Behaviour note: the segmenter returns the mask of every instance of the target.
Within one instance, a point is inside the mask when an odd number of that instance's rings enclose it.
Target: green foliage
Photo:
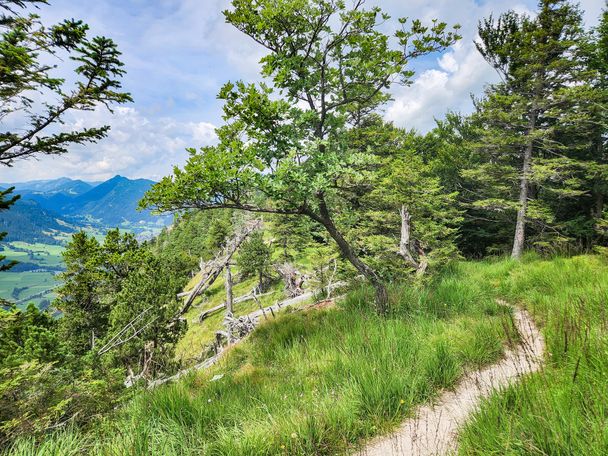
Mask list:
[[[64,313],[59,325],[63,336],[73,354],[84,355],[102,346],[140,315],[145,314],[145,318],[139,323],[144,327],[130,343],[119,346],[103,359],[109,366],[126,368],[145,367],[146,375],[153,375],[171,365],[172,348],[183,328],[170,324],[179,306],[176,296],[184,287],[186,279],[183,275],[184,265],[179,257],[172,259],[158,257],[145,246],[140,246],[133,235],[128,233],[122,234],[116,229],[108,232],[102,245],[94,237],[82,232],[76,234],[66,248],[64,255],[66,270],[62,275],[63,284],[57,291],[58,299],[53,304]],[[151,356],[155,356],[153,363],[141,361],[142,353]]]
[[[61,320],[61,331],[65,341],[69,345],[72,352],[81,355],[85,354],[90,348],[95,337],[99,337],[107,331],[109,307],[108,303],[103,301],[97,291],[103,284],[105,273],[101,270],[102,256],[102,247],[96,238],[81,231],[75,234],[66,247],[63,255],[66,271],[60,275],[62,284],[57,291],[57,299],[54,304],[56,308],[63,312],[64,316]]]
[[[463,175],[464,179],[473,181],[474,192],[469,203],[470,211],[494,222],[513,225],[517,214],[518,229],[529,228],[529,245],[565,242],[583,234],[572,230],[568,219],[574,210],[584,217],[591,216],[575,210],[590,189],[586,177],[601,157],[590,149],[590,130],[596,130],[597,91],[592,86],[597,72],[587,65],[588,37],[583,29],[580,9],[565,0],[541,0],[538,15],[533,18],[510,11],[495,19],[491,16],[480,23],[478,49],[487,61],[501,74],[503,81],[488,88],[484,98],[477,101],[474,121],[478,128],[477,156]],[[514,244],[519,245],[517,233]]]
[[[253,276],[258,278],[258,286],[262,288],[264,280],[271,272],[271,252],[270,248],[265,242],[263,232],[257,231],[250,236],[241,247],[237,259],[237,264],[241,276],[245,278]]]
[[[103,361],[112,366],[140,366],[142,354],[150,359],[142,366],[147,376],[155,376],[163,372],[170,372],[174,366],[173,358],[175,344],[185,329],[183,325],[169,325],[181,305],[176,296],[184,287],[185,281],[181,273],[183,266],[174,261],[161,260],[142,248],[137,254],[136,264],[131,264],[129,273],[121,283],[120,291],[113,295],[114,303],[109,314],[109,328],[108,335],[113,335],[124,328],[141,314],[146,311],[146,319],[149,323],[138,335],[135,339],[112,350]]]
[[[380,31],[378,20],[388,20],[388,16],[378,8],[365,9],[361,0],[349,7],[343,2],[288,0],[260,0],[255,2],[234,0],[231,9],[224,12],[228,22],[269,51],[262,61],[262,75],[272,81],[273,90],[266,84],[226,83],[218,97],[224,101],[224,117],[226,124],[217,130],[219,145],[190,151],[190,158],[183,169],[175,168],[172,176],[165,178],[150,191],[142,201],[142,206],[165,211],[192,209],[228,208],[308,217],[323,226],[338,245],[345,258],[377,288],[379,312],[385,312],[386,292],[376,272],[362,261],[335,222],[340,201],[344,196],[343,181],[359,178],[359,166],[370,158],[368,151],[353,151],[347,141],[351,129],[379,109],[390,98],[389,89],[393,82],[410,83],[414,73],[407,65],[415,58],[444,49],[458,39],[457,31],[448,30],[446,24],[434,20],[428,28],[415,19],[406,27],[407,19],[400,20],[401,27],[392,39]]]
[[[14,189],[14,187],[4,190],[0,190],[0,212],[8,210],[19,198],[19,195],[11,196]],[[15,266],[16,262],[12,261],[4,263],[6,256],[0,254],[0,272],[6,271],[10,269]],[[0,242],[7,236],[7,232],[0,232]]]
[[[375,316],[373,304],[374,291],[366,286],[353,291],[339,308],[289,313],[259,327],[246,342],[234,348],[220,365],[141,395],[121,411],[118,418],[88,435],[61,434],[46,441],[47,448],[74,443],[80,449],[87,440],[86,452],[93,455],[101,454],[252,454],[261,455],[284,454],[341,454],[357,445],[361,440],[394,428],[419,404],[431,400],[442,388],[453,386],[464,370],[493,362],[502,355],[504,344],[513,337],[508,310],[496,305],[488,283],[453,269],[446,277],[438,278],[433,286],[414,288],[410,284],[393,286],[390,295],[395,311],[388,319]]]
[[[118,378],[109,371],[105,375],[89,366],[85,360],[73,360],[57,330],[58,322],[51,315],[40,311],[32,305],[22,312],[14,307],[0,310],[0,401],[2,405],[0,412],[0,447],[20,436],[32,436],[39,437],[53,427],[70,420],[79,424],[85,424],[93,414],[110,411],[118,398],[117,392]]]
[[[131,101],[130,95],[121,91],[120,79],[124,72],[120,58],[120,53],[112,40],[104,37],[87,38],[88,26],[81,21],[72,19],[47,27],[41,23],[39,16],[33,14],[21,15],[19,9],[45,1],[5,0],[0,6],[4,10],[0,23],[2,30],[0,38],[0,98],[2,102],[0,116],[4,117],[16,113],[23,117],[25,127],[12,131],[5,130],[0,133],[0,165],[12,166],[15,161],[41,154],[64,154],[70,144],[81,144],[98,141],[107,135],[108,126],[52,133],[47,132],[51,125],[62,122],[66,112],[73,110],[91,110],[100,105],[110,106]],[[67,87],[64,79],[52,75],[56,66],[52,60],[60,61],[66,57],[75,63],[74,73],[76,80],[71,88]],[[32,97],[32,91],[45,94],[43,102],[37,104]]]
[[[457,192],[446,192],[435,172],[435,163],[420,150],[419,143],[424,139],[413,132],[409,133],[384,123],[379,119],[372,119],[352,131],[351,147],[358,149],[370,149],[375,156],[374,160],[362,166],[359,180],[346,180],[343,185],[352,190],[346,206],[358,208],[356,212],[345,212],[340,222],[349,227],[347,232],[349,237],[371,264],[388,278],[402,275],[413,268],[399,254],[399,242],[401,226],[400,210],[405,207],[411,217],[410,247],[414,256],[418,257],[415,246],[423,253],[432,270],[458,257],[456,235],[462,219],[457,202]]]
[[[158,236],[149,243],[151,250],[156,254],[168,261],[180,259],[184,265],[184,275],[197,268],[201,258],[205,261],[211,260],[219,251],[233,231],[233,211],[225,210],[226,211],[188,212],[176,217],[172,226],[164,229]]]

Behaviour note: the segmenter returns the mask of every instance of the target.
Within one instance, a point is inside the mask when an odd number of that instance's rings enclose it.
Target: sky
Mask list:
[[[157,180],[170,173],[174,165],[184,165],[187,158],[186,148],[210,145],[216,141],[214,127],[221,125],[221,104],[215,97],[224,82],[240,80],[251,82],[259,80],[259,60],[265,54],[259,46],[224,21],[222,11],[229,7],[229,0],[50,0],[50,5],[42,7],[39,12],[46,23],[54,23],[66,18],[80,19],[89,24],[91,35],[105,35],[117,41],[127,73],[123,80],[123,87],[133,95],[134,102],[115,109],[113,114],[103,110],[69,113],[64,128],[109,125],[111,130],[108,137],[93,145],[73,146],[67,155],[16,162],[12,168],[0,167],[0,183],[63,177],[93,181],[105,180],[117,174],[132,178],[146,178]],[[537,0],[367,0],[367,5],[379,5],[395,19],[401,17],[418,18],[427,22],[434,18],[461,26],[462,40],[442,54],[428,56],[416,62],[413,67],[417,72],[412,86],[393,89],[393,100],[384,111],[384,117],[401,127],[426,132],[449,110],[470,114],[472,108],[471,95],[480,95],[485,85],[496,81],[497,76],[474,48],[477,22],[490,14],[496,15],[509,9],[533,14]],[[595,26],[605,0],[581,0],[587,26]]]

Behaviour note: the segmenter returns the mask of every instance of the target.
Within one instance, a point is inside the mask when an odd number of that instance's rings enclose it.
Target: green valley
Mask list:
[[[62,0],[0,0],[0,181],[0,292],[0,456],[450,456],[605,456],[608,451],[608,4],[567,0],[476,1],[276,0],[85,2]]]

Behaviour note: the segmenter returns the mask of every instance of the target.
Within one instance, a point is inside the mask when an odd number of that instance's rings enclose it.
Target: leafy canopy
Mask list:
[[[363,9],[363,1],[357,1],[349,9],[344,1],[304,0],[236,0],[225,14],[227,21],[265,48],[269,53],[262,59],[263,75],[273,84],[226,83],[218,97],[224,101],[224,126],[218,129],[219,145],[198,150],[190,149],[190,158],[183,169],[175,168],[172,176],[164,179],[148,193],[141,206],[151,206],[161,211],[171,211],[194,208],[205,209],[227,207],[256,211],[289,214],[317,214],[317,209],[339,193],[339,181],[353,173],[360,162],[366,160],[366,153],[352,152],[344,138],[345,133],[389,99],[388,90],[393,83],[410,84],[413,73],[407,66],[412,59],[445,48],[459,38],[456,31],[449,31],[445,23],[434,21],[429,27],[415,20],[400,19],[401,28],[392,39],[379,30],[379,25],[390,18],[378,8]]]

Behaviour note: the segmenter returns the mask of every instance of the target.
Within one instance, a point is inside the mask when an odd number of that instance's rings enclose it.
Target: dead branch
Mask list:
[[[415,240],[413,243],[411,240],[411,216],[405,205],[402,205],[400,210],[401,222],[401,235],[399,247],[399,253],[404,259],[407,264],[415,269],[417,276],[421,276],[425,273],[428,266],[428,260],[424,251],[419,241]],[[412,243],[414,246],[418,260],[412,254],[411,249]]]
[[[262,222],[258,220],[248,223],[231,238],[221,252],[217,255],[215,259],[202,265],[202,275],[201,279],[188,296],[185,303],[179,311],[174,319],[178,318],[185,314],[191,307],[196,297],[205,292],[215,281],[229,262],[234,254],[249,235],[261,228]]]
[[[303,275],[297,270],[293,264],[287,262],[276,266],[276,271],[280,274],[285,285],[285,289],[286,293],[289,297],[293,297],[301,295],[304,291],[303,290],[305,279]]]

